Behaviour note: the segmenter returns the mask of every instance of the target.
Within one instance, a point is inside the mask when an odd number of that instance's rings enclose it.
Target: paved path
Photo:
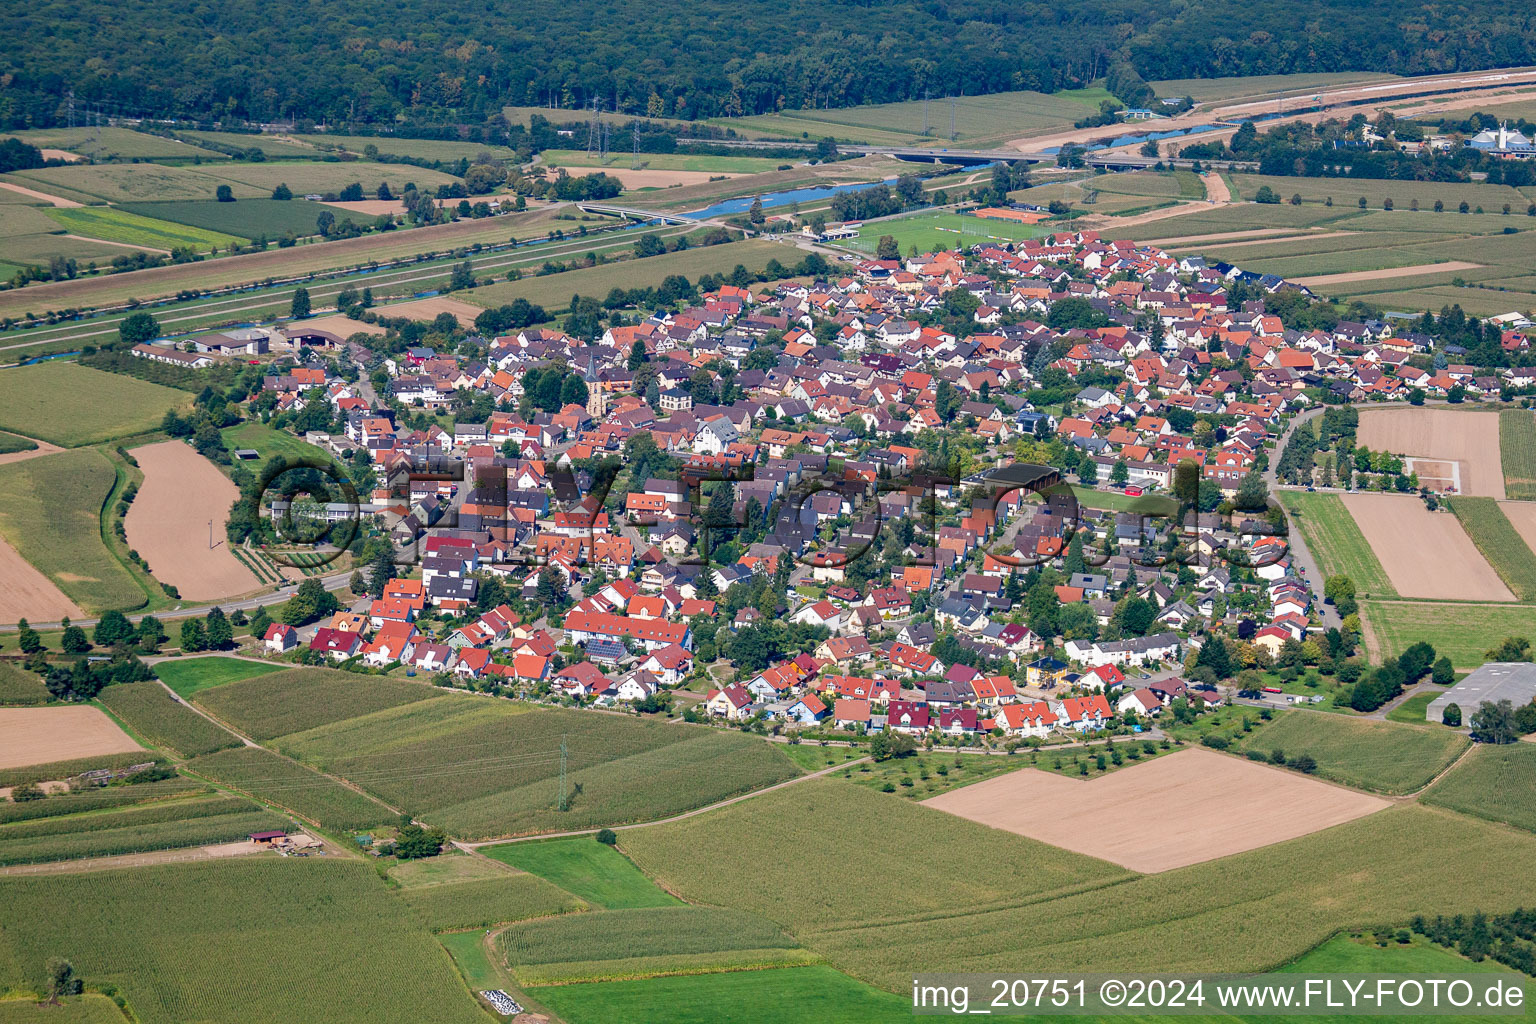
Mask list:
[[[1342,628],[1342,618],[1334,606],[1323,601],[1323,589],[1325,579],[1315,558],[1308,547],[1299,529],[1292,522],[1287,539],[1288,546],[1292,556],[1293,565],[1301,567],[1311,584],[1317,599],[1316,604],[1324,629]],[[1302,412],[1292,419],[1281,436],[1271,459],[1263,474],[1266,485],[1273,495],[1284,489],[1302,489],[1298,488],[1282,488],[1275,473],[1275,465],[1294,431],[1303,423],[1308,423],[1322,414],[1324,408],[1320,406]]]

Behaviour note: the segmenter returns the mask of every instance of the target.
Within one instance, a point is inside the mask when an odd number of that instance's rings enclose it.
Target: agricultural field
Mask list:
[[[1100,102],[1111,97],[1101,88],[1058,91],[1052,94],[1024,91],[955,98],[953,104],[956,139],[949,141],[951,102],[940,98],[833,109],[787,110],[772,114],[716,119],[712,122],[742,134],[816,140],[825,137],[870,144],[915,145],[930,139],[936,148],[947,144],[966,149],[1001,144],[1010,140],[1055,129],[1070,128],[1074,121],[1098,112]]]
[[[203,200],[131,203],[121,205],[120,209],[133,214],[185,225],[208,232],[249,239],[264,237],[275,240],[290,233],[299,238],[317,234],[317,219],[321,212],[331,211],[339,223],[349,218],[362,223],[369,220],[319,204],[298,199],[286,201],[263,198],[245,198],[232,203]]]
[[[1299,93],[1357,83],[1395,80],[1397,76],[1385,73],[1367,72],[1341,72],[1337,73],[1307,73],[1195,79],[1162,80],[1150,83],[1158,96],[1180,98],[1188,96],[1199,102],[1229,100],[1248,97],[1270,97],[1278,93]]]
[[[536,876],[502,871],[499,877],[454,882],[402,889],[399,894],[431,931],[449,931],[488,927],[502,923],[549,917],[581,910],[585,906],[574,897]]]
[[[622,853],[589,837],[511,843],[483,848],[479,851],[491,858],[544,879],[594,906],[610,910],[676,906],[680,901],[660,889]]]
[[[792,777],[796,767],[771,746],[751,737],[666,723],[557,710],[530,710],[503,703],[448,696],[343,720],[333,716],[332,725],[278,738],[277,749],[358,784],[384,801],[463,838],[483,839],[594,827],[660,818]],[[241,699],[268,706],[275,676],[205,691],[207,701],[246,687]],[[561,740],[568,744],[569,807],[563,813],[557,806]],[[365,689],[394,681],[368,678],[356,684]]]
[[[662,154],[642,153],[639,158],[642,167],[650,169],[698,172],[714,174],[748,174],[775,170],[787,163],[799,163],[803,158],[787,159],[728,155],[724,156],[681,153]],[[545,165],[596,171],[611,168],[621,170],[630,168],[633,161],[632,154],[612,154],[606,160],[583,150],[545,150],[538,155]]]
[[[40,148],[62,150],[103,163],[115,160],[163,160],[189,162],[195,159],[214,160],[226,159],[223,154],[179,141],[126,128],[102,126],[70,128],[60,127],[10,132],[0,137],[16,137],[29,144]]]
[[[1523,215],[1530,200],[1512,186],[1469,183],[1343,178],[1315,178],[1233,173],[1227,176],[1233,188],[1233,201],[1252,201],[1259,188],[1267,186],[1288,202],[1293,195],[1300,194],[1304,203],[1324,204],[1330,196],[1337,211],[1357,210],[1359,197],[1366,198],[1368,208],[1380,210],[1385,199],[1392,199],[1395,210],[1411,212],[1412,201],[1418,201],[1419,212],[1432,213],[1435,201],[1443,202],[1446,230],[1455,230],[1458,205],[1465,200],[1473,209],[1481,205],[1487,213],[1498,214],[1505,203],[1511,204],[1513,211]]]
[[[118,753],[98,754],[49,762],[32,762],[19,767],[0,767],[0,787],[9,787],[31,782],[60,781],[69,779],[87,771],[108,768],[122,768],[150,762],[162,763],[164,759],[139,749],[135,743],[133,750]],[[86,709],[97,713],[110,724],[110,720],[96,709]]]
[[[66,447],[75,447],[156,430],[167,411],[192,404],[190,394],[116,374],[110,374],[61,359],[44,363],[0,371],[0,427]]]
[[[800,258],[794,250],[773,242],[754,239],[672,253],[637,260],[627,259],[607,265],[545,276],[529,276],[517,281],[504,282],[462,293],[464,299],[484,307],[498,307],[519,298],[553,309],[567,307],[573,294],[604,297],[615,287],[627,289],[658,286],[669,275],[680,274],[694,281],[704,274],[729,274],[736,265],[743,265],[750,271],[762,271],[771,259],[792,264]]]
[[[399,1020],[402,1007],[431,1006],[433,1024],[481,1024],[486,1018],[454,972],[446,954],[413,919],[411,911],[391,895],[368,866],[355,861],[255,857],[79,874],[0,878],[0,920],[8,940],[0,950],[0,986],[33,988],[48,957],[64,956],[93,984],[114,984],[143,1024],[199,1021],[208,1024],[241,1024],[253,1020]]]
[[[762,917],[741,911],[703,907],[679,907],[621,910],[563,916],[514,924],[497,938],[498,952],[522,985],[533,985],[615,980],[644,975],[807,963],[807,956],[795,940],[776,925]]]
[[[193,800],[170,801],[117,811],[62,816],[0,825],[0,865],[15,865],[107,856],[243,841],[250,832],[287,827],[286,820],[236,797],[216,796]]]
[[[1453,497],[1445,499],[1469,537],[1512,592],[1522,601],[1536,601],[1536,558],[1527,541],[1505,513],[1503,505],[1492,498],[1474,497]]]
[[[29,706],[49,703],[52,699],[44,684],[42,677],[10,662],[0,662],[0,705]]]
[[[228,163],[205,168],[208,177],[216,183],[230,183],[238,197],[244,190],[255,196],[269,197],[278,184],[286,184],[294,194],[338,192],[349,184],[360,183],[366,196],[373,197],[380,183],[387,183],[394,194],[399,196],[410,182],[426,189],[457,182],[458,178],[442,172],[408,165],[382,164],[358,160],[346,162],[299,161],[293,162]]]
[[[1536,413],[1520,409],[1506,409],[1499,413],[1499,444],[1506,498],[1513,500],[1536,500]]]
[[[76,793],[59,792],[37,801],[0,803],[0,823],[40,819],[107,809],[119,809],[135,805],[146,805],[157,801],[176,800],[188,797],[197,792],[205,794],[214,792],[201,783],[180,776],[162,780],[86,789]]]
[[[125,722],[134,733],[155,746],[168,749],[185,759],[240,745],[236,737],[179,701],[158,681],[112,685],[101,692],[100,702],[115,716]]]
[[[189,698],[198,691],[226,683],[287,670],[287,666],[279,664],[268,664],[242,659],[211,656],[158,662],[154,667],[155,674],[182,698]]]
[[[48,1005],[32,998],[0,1000],[0,1024],[122,1024],[126,1019],[115,1003],[103,994],[87,993],[79,996],[65,997],[58,1006]]]
[[[880,991],[822,964],[804,967],[705,974],[537,988],[532,994],[570,1024],[696,1024],[704,1021],[733,1024],[803,1024],[807,1021],[835,1020],[841,1024],[885,1024],[911,1015],[911,997]]]
[[[1314,494],[1288,490],[1279,492],[1278,497],[1287,510],[1292,527],[1299,530],[1325,576],[1340,574],[1349,576],[1362,597],[1396,597],[1397,593],[1384,569],[1340,497],[1333,494]]]
[[[4,432],[0,432],[0,455],[11,454],[36,450],[38,446],[35,440],[17,435]]]
[[[1464,760],[1426,791],[1421,798],[1426,803],[1445,807],[1478,817],[1505,823],[1530,831],[1536,831],[1536,744],[1520,742],[1506,745],[1479,744]]]
[[[1396,656],[1412,644],[1423,641],[1434,646],[1438,654],[1448,656],[1455,667],[1462,670],[1475,668],[1487,661],[1485,652],[1508,636],[1536,637],[1536,607],[1522,604],[1493,604],[1369,600],[1361,602],[1361,614],[1369,626],[1381,656]]]
[[[83,449],[0,465],[0,535],[20,556],[55,583],[79,607],[91,610],[121,609],[130,610],[145,605],[146,591],[109,549],[102,538],[101,511],[118,478],[113,464],[95,450]]]
[[[270,195],[270,188],[264,192],[226,179],[217,179],[206,173],[207,167],[172,166],[153,163],[127,163],[121,164],[73,165],[14,172],[6,178],[22,185],[78,202],[92,204],[162,200],[214,200],[218,184],[231,184],[236,198],[253,198]]]
[[[1180,202],[1176,179],[1171,174],[1165,184],[1160,179],[1164,176],[1142,172],[1133,172],[1128,174],[1097,175],[1079,179],[1041,184],[1008,193],[1009,200],[1047,207],[1052,202],[1063,202],[1080,214],[1128,215]],[[1102,184],[1113,186],[1105,189]]]
[[[1465,750],[1469,741],[1459,733],[1443,729],[1296,710],[1277,712],[1274,719],[1238,739],[1239,748],[1267,753],[1280,749],[1288,758],[1308,753],[1317,761],[1317,776],[1354,787],[1392,795],[1409,793],[1421,788]]]
[[[358,675],[322,668],[296,668],[281,672],[231,682],[203,690],[194,697],[197,703],[244,734],[263,741],[438,696],[440,692],[423,683]]]
[[[816,780],[683,822],[637,831],[625,841],[640,866],[686,898],[752,911],[769,918],[840,968],[895,992],[909,988],[913,962],[935,971],[1016,970],[1019,962],[1036,970],[1076,970],[1088,962],[1103,971],[1262,971],[1287,963],[1336,932],[1364,921],[1400,921],[1412,915],[1465,912],[1464,894],[1443,885],[1444,851],[1452,848],[1481,864],[1479,905],[1492,914],[1530,901],[1524,860],[1536,851],[1536,838],[1450,812],[1413,805],[1393,807],[1312,835],[1200,865],[1139,877],[1116,873],[1109,865],[1027,840],[896,800],[859,807],[882,798],[837,781]],[[877,907],[859,890],[786,888],[780,880],[806,863],[870,862],[865,825],[884,836],[879,855],[892,866],[953,860],[991,865],[988,872],[942,872],[929,876],[930,885],[888,891]]]
[[[265,802],[281,807],[333,831],[361,830],[397,820],[397,814],[367,797],[304,766],[260,748],[242,746],[199,757],[188,763],[187,768],[204,777],[247,793]]]
[[[254,134],[236,132],[180,130],[174,133],[177,138],[191,145],[215,144],[243,149],[259,148],[267,158],[287,158],[317,157],[321,156],[314,147],[298,139],[262,133]]]
[[[240,492],[218,466],[184,441],[168,440],[133,448],[130,453],[142,474],[142,482],[124,520],[127,543],[145,559],[159,581],[174,586],[180,596],[190,602],[210,601],[254,591],[262,582],[234,552],[221,529]]]
[[[1041,236],[1052,231],[1049,225],[1027,225],[944,212],[918,213],[897,219],[876,221],[862,226],[858,237],[837,243],[873,254],[881,237],[888,235],[894,237],[903,255],[913,248],[920,252],[982,244],[988,241],[1004,243]]]
[[[1395,590],[1404,597],[1433,600],[1514,601],[1514,596],[1472,542],[1453,514],[1429,511],[1416,495],[1356,492],[1343,495],[1341,500],[1386,570]]]
[[[78,705],[61,705],[48,707],[0,709],[0,768],[9,769],[91,757],[115,755],[140,751],[141,746],[98,708]]]
[[[279,137],[291,148],[307,147],[311,153],[348,152],[361,156],[370,145],[385,154],[423,160],[448,162],[464,159],[472,161],[482,154],[488,154],[499,160],[508,160],[516,155],[509,147],[472,141],[456,141],[425,139],[411,139],[387,136],[353,136],[322,134],[306,134]],[[264,149],[271,136],[253,136]]]
[[[235,236],[173,223],[117,208],[80,207],[49,210],[48,215],[71,233],[134,246],[168,252],[177,248],[188,248],[199,252],[220,248],[228,248],[243,241]]]

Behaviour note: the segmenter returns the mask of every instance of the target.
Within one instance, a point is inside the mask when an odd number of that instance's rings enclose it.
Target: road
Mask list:
[[[1323,602],[1322,589],[1325,579],[1315,558],[1308,548],[1300,530],[1292,522],[1287,539],[1293,566],[1301,569],[1312,586],[1324,629],[1342,628],[1342,618],[1333,605]],[[1303,411],[1292,419],[1281,436],[1270,461],[1263,474],[1266,485],[1273,495],[1282,489],[1275,472],[1275,465],[1294,431],[1303,423],[1308,423],[1322,414],[1324,408],[1320,406]],[[1284,487],[1290,490],[1304,490],[1296,487]]]

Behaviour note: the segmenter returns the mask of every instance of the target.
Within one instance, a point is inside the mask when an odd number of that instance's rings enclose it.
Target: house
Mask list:
[[[1067,698],[1056,703],[1054,709],[1058,717],[1064,725],[1080,732],[1100,729],[1114,715],[1106,699],[1101,693],[1085,697]]]
[[[1061,683],[1069,668],[1068,664],[1055,658],[1045,657],[1026,665],[1026,682],[1028,686],[1039,688],[1053,688]]]
[[[298,633],[293,627],[285,624],[276,623],[269,626],[264,638],[264,642],[268,651],[279,654],[287,653],[297,648],[299,641]]]
[[[940,710],[938,727],[941,732],[950,735],[970,735],[976,733],[979,728],[979,713],[974,707]]]
[[[709,714],[731,721],[739,721],[750,717],[752,701],[751,696],[745,688],[737,683],[722,690],[712,690],[707,694],[706,707]]]
[[[1127,711],[1131,711],[1137,715],[1149,717],[1158,713],[1162,710],[1163,704],[1157,693],[1148,688],[1143,687],[1126,694],[1119,699],[1116,705],[1117,713],[1123,714]]]
[[[619,682],[614,692],[614,696],[616,700],[635,702],[646,700],[657,692],[658,688],[656,678],[649,673],[642,671],[638,671],[633,673]]]
[[[320,652],[337,661],[344,661],[358,654],[364,645],[361,636],[355,632],[322,627],[317,630],[309,645],[310,650]]]
[[[832,715],[834,725],[840,728],[863,731],[868,729],[871,719],[871,704],[869,700],[849,698],[835,700]]]
[[[1078,684],[1084,688],[1101,692],[1107,692],[1117,686],[1122,685],[1125,681],[1125,677],[1116,666],[1107,664],[1094,667],[1084,674]]]
[[[418,643],[406,660],[414,669],[430,672],[440,672],[446,670],[454,659],[453,649],[446,644],[436,644]]]
[[[1045,701],[1004,705],[997,709],[993,725],[1003,730],[1008,736],[1045,738],[1060,720]]]
[[[649,673],[665,686],[672,687],[679,685],[690,671],[693,659],[692,653],[675,643],[652,651],[637,667],[642,671]]]
[[[887,725],[890,730],[913,734],[926,732],[930,727],[930,713],[926,704],[905,700],[890,700],[887,713]]]
[[[785,713],[787,719],[802,725],[812,725],[824,719],[828,713],[828,709],[823,701],[813,694],[805,694],[789,706]]]

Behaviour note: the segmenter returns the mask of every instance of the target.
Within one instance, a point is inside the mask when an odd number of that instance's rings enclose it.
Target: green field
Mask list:
[[[226,683],[287,670],[287,666],[264,664],[250,660],[212,656],[160,662],[153,667],[156,675],[181,697],[188,698],[199,691]]]
[[[173,223],[117,208],[81,207],[48,210],[48,215],[71,233],[168,252],[180,246],[203,252],[213,248],[228,248],[244,240],[231,235]]]
[[[0,823],[46,818],[148,803],[161,800],[183,798],[198,790],[209,792],[205,784],[180,776],[167,779],[135,784],[119,784],[101,788],[92,788],[76,793],[59,793],[37,801],[0,803]]]
[[[233,184],[228,180],[215,178],[206,173],[208,167],[171,166],[153,163],[73,165],[14,172],[11,179],[31,188],[89,204],[163,200],[213,200],[218,184]],[[238,198],[252,198],[271,194],[251,187],[236,185],[233,190]]]
[[[286,820],[236,797],[215,796],[202,799],[168,801],[115,811],[62,816],[0,825],[0,865],[16,865],[198,846],[243,840],[250,832],[287,827]]]
[[[1438,654],[1448,656],[1457,669],[1473,669],[1486,661],[1485,652],[1508,636],[1536,638],[1536,607],[1509,603],[1487,604],[1369,600],[1361,603],[1361,614],[1374,636],[1383,657],[1400,655],[1411,644],[1424,641],[1434,646]]]
[[[137,379],[107,373],[61,359],[44,363],[0,371],[0,427],[69,448],[157,430],[166,412],[190,404],[190,395]]]
[[[365,796],[306,767],[263,749],[243,746],[196,758],[187,765],[190,770],[213,781],[241,790],[263,801],[283,808],[333,831],[361,830],[397,820],[396,814]]]
[[[324,668],[299,668],[235,681],[203,690],[196,695],[196,702],[244,734],[263,741],[386,709],[439,696],[440,692],[422,683],[358,675]]]
[[[149,202],[125,204],[120,208],[131,213],[248,239],[264,236],[274,240],[290,233],[298,237],[317,234],[317,219],[321,212],[330,211],[339,223],[349,218],[361,224],[372,220],[352,212],[297,199],[284,201],[267,198],[244,198],[232,203],[203,200],[171,202]]]
[[[1424,725],[1427,721],[1427,710],[1429,703],[1439,694],[1431,692],[1423,692],[1415,695],[1403,701],[1391,710],[1386,713],[1386,718],[1390,721],[1414,725]]]
[[[194,145],[209,143],[242,149],[259,148],[267,158],[310,157],[320,157],[319,152],[312,146],[302,142],[280,138],[264,133],[247,134],[238,132],[185,130],[175,132],[176,137]]]
[[[1456,230],[1457,205],[1465,200],[1475,209],[1480,204],[1487,213],[1498,214],[1505,202],[1511,204],[1513,212],[1523,215],[1530,201],[1512,186],[1469,183],[1346,178],[1314,178],[1233,173],[1228,178],[1235,187],[1233,199],[1251,201],[1259,188],[1267,186],[1287,200],[1299,193],[1304,203],[1323,203],[1329,197],[1333,197],[1334,207],[1342,212],[1358,209],[1358,199],[1365,196],[1369,208],[1380,209],[1383,199],[1392,198],[1396,211],[1410,211],[1411,201],[1418,200],[1420,213],[1432,213],[1436,200],[1444,204],[1445,210],[1440,216],[1446,219],[1445,230]]]
[[[666,276],[680,274],[694,281],[704,274],[729,274],[736,265],[743,265],[750,271],[761,271],[772,258],[791,266],[801,258],[795,250],[770,241],[752,239],[727,244],[698,248],[637,260],[624,260],[607,265],[545,276],[534,276],[475,289],[457,296],[481,306],[498,307],[521,297],[550,309],[565,308],[574,294],[604,298],[615,287],[626,289],[659,286]]]
[[[113,1001],[104,995],[88,993],[80,996],[64,998],[59,1006],[46,1005],[33,998],[0,1000],[0,1024],[122,1024],[127,1019]]]
[[[1507,499],[1515,500],[1536,500],[1536,415],[1529,410],[1507,409],[1500,412],[1500,450]]]
[[[640,156],[641,167],[649,169],[705,172],[716,174],[748,174],[775,170],[787,163],[799,163],[803,158],[786,159],[742,156],[701,155],[684,153],[656,154],[647,153]],[[608,169],[629,169],[633,164],[633,157],[627,153],[610,155],[606,160],[583,150],[545,150],[538,155],[545,165],[595,170]]]
[[[1472,541],[1518,599],[1529,602],[1536,599],[1536,557],[1504,513],[1497,500],[1485,497],[1454,496],[1445,499]]]
[[[8,941],[0,945],[0,988],[36,985],[48,957],[65,956],[91,984],[114,984],[143,1024],[243,1024],[249,1021],[399,1020],[430,1005],[433,1024],[481,1024],[486,1019],[454,973],[446,953],[413,920],[410,910],[389,894],[371,868],[354,860],[251,858],[70,875],[0,878],[0,921]]]
[[[240,741],[230,733],[175,699],[171,693],[157,681],[112,685],[101,692],[100,702],[133,730],[136,735],[156,746],[166,748],[184,759],[240,745]]]
[[[913,248],[925,252],[984,244],[990,242],[1001,244],[1048,234],[1053,229],[1048,225],[1025,225],[958,214],[941,212],[937,213],[918,213],[908,216],[865,224],[857,237],[839,243],[873,254],[881,237],[888,235],[895,238],[902,255]]]
[[[1480,864],[1478,906],[1491,913],[1530,902],[1525,860],[1536,852],[1536,838],[1435,808],[1399,806],[1315,834],[1209,863],[1138,877],[1096,861],[835,781],[804,783],[687,821],[636,831],[625,843],[641,867],[687,899],[744,909],[766,916],[843,969],[896,992],[908,989],[914,962],[932,971],[1047,970],[1155,970],[1159,972],[1265,970],[1288,962],[1343,928],[1467,910],[1464,894],[1442,883],[1446,849]],[[871,863],[868,835],[882,836],[878,855],[882,864],[986,864],[987,869],[932,872],[922,886],[889,888],[876,905],[860,887],[786,887],[781,881],[807,863]]]
[[[462,158],[472,161],[482,154],[488,154],[499,160],[510,160],[515,154],[509,147],[470,141],[452,141],[429,139],[413,139],[385,136],[353,136],[322,134],[289,136],[294,141],[287,144],[292,148],[311,147],[311,152],[347,152],[362,155],[368,146],[375,146],[383,154],[432,161],[452,162]],[[262,149],[267,136],[257,136],[262,142]]]
[[[60,127],[3,133],[0,138],[14,136],[29,144],[43,148],[62,149],[102,163],[117,160],[156,160],[165,159],[189,162],[194,159],[217,160],[226,158],[217,152],[155,135],[126,128],[102,126],[70,128]]]
[[[678,905],[679,901],[659,888],[620,852],[589,837],[513,843],[483,848],[481,852],[494,859],[543,878],[595,906],[607,909],[629,909]]]
[[[275,455],[304,460],[319,459],[334,462],[332,458],[323,450],[286,431],[276,429],[255,419],[250,419],[236,425],[223,428],[221,434],[227,447],[232,451],[239,449],[252,449],[260,454],[260,464],[264,464]]]
[[[563,916],[514,924],[497,939],[499,953],[523,986],[617,980],[635,976],[807,963],[807,956],[795,940],[771,922],[754,914],[724,908],[680,907],[622,910]]]
[[[531,875],[503,872],[501,877],[425,886],[402,890],[400,895],[432,931],[463,930],[557,915],[583,909],[580,901],[540,878]]]
[[[532,710],[507,703],[448,696],[389,709],[279,738],[274,745],[283,752],[358,784],[384,801],[463,838],[484,839],[612,825],[660,818],[792,777],[797,769],[773,746],[753,737],[656,721],[611,717],[564,710]],[[204,692],[208,701],[244,687],[240,700],[267,707],[272,682],[285,678],[273,675]],[[561,740],[568,748],[568,810],[558,810]],[[358,685],[368,687],[393,681],[366,677]],[[328,702],[329,714],[336,715],[336,701]]]
[[[1325,576],[1340,574],[1350,577],[1361,597],[1397,597],[1396,591],[1382,566],[1339,496],[1332,494],[1318,494],[1286,490],[1279,492],[1279,497],[1289,514],[1293,527],[1299,530]]]
[[[1338,73],[1307,73],[1165,80],[1149,83],[1160,97],[1180,98],[1188,96],[1200,102],[1224,100],[1250,96],[1271,97],[1277,93],[1299,93],[1358,82],[1388,81],[1398,77],[1389,73],[1366,72],[1342,72]]]
[[[1080,213],[1120,215],[1144,211],[1192,198],[1204,198],[1203,184],[1194,179],[1200,191],[1189,197],[1184,196],[1179,177],[1143,172],[1095,175],[1077,179],[1043,184],[1008,193],[1010,200],[1046,207],[1053,202],[1066,203]]]
[[[1414,726],[1307,711],[1278,711],[1273,720],[1241,738],[1240,749],[1266,752],[1282,750],[1288,758],[1309,753],[1317,762],[1317,775],[1349,786],[1395,795],[1420,789],[1464,751],[1470,741],[1458,733],[1425,725]]]
[[[1536,745],[1519,742],[1505,745],[1480,744],[1459,764],[1431,787],[1421,798],[1426,803],[1439,805],[1471,815],[1505,823],[1530,831],[1536,831]]]
[[[442,934],[437,937],[451,957],[469,987],[475,991],[504,988],[511,984],[511,979],[491,961],[484,948],[484,933],[478,930]]]
[[[146,602],[146,592],[102,540],[101,511],[118,478],[113,464],[95,449],[81,449],[0,465],[0,533],[21,556],[52,580],[81,608],[95,610],[139,608]]]
[[[1136,497],[1126,495],[1121,492],[1100,490],[1071,484],[1071,492],[1082,507],[1093,509],[1140,512],[1149,516],[1172,516],[1177,514],[1177,503],[1173,498],[1161,495],[1144,495]]]
[[[52,700],[44,684],[42,677],[12,662],[0,662],[0,705],[18,705],[23,706],[43,704]]]
[[[242,163],[232,162],[205,168],[208,177],[216,183],[229,183],[238,197],[244,190],[254,195],[269,197],[278,184],[287,184],[294,194],[338,192],[353,182],[361,184],[366,198],[373,198],[380,182],[387,183],[398,197],[411,182],[421,188],[432,188],[460,181],[456,177],[442,172],[408,165],[382,164],[360,160],[345,162],[325,162],[311,161]]]
[[[31,439],[17,435],[4,432],[0,432],[0,454],[9,454],[19,452],[35,450],[38,444]]]

